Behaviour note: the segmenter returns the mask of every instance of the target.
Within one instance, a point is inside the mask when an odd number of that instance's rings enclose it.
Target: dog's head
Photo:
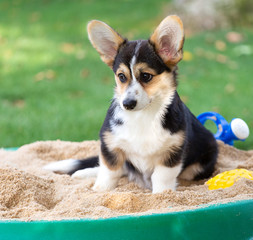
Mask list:
[[[95,20],[88,23],[88,32],[89,38],[93,46],[99,53],[102,59],[107,65],[111,67],[115,74],[116,86],[116,97],[119,101],[121,108],[127,110],[137,111],[146,108],[151,102],[158,101],[165,101],[173,97],[177,84],[175,74],[177,64],[182,58],[182,50],[184,39],[183,25],[179,17],[175,16],[168,16],[162,21],[151,36],[149,40],[128,41],[122,37],[109,26],[102,22]]]

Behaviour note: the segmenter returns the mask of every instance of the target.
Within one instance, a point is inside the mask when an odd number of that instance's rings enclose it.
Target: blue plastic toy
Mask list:
[[[214,137],[218,140],[220,140],[227,144],[232,145],[234,144],[234,140],[239,140],[244,141],[249,135],[249,128],[247,124],[243,120],[239,118],[235,118],[229,123],[219,114],[215,112],[204,112],[197,117],[198,120],[204,125],[207,120],[211,120],[215,123],[217,127],[217,131],[214,135]]]

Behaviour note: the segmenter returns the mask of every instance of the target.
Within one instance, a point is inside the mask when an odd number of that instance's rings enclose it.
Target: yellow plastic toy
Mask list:
[[[237,181],[242,178],[246,178],[252,180],[253,180],[253,171],[251,171],[244,169],[233,169],[235,170],[226,171],[217,175],[206,182],[206,183],[208,186],[209,190],[214,190],[222,188],[226,188],[231,186]]]

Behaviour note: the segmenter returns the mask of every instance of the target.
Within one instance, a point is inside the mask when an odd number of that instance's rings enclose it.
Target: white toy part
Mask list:
[[[249,135],[249,128],[245,121],[239,118],[236,118],[231,121],[231,129],[233,133],[237,138],[241,140],[245,140]]]

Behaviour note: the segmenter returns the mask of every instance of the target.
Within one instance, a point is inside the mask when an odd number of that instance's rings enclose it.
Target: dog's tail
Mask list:
[[[51,163],[45,166],[44,169],[52,171],[56,173],[63,174],[67,174],[72,175],[72,177],[80,178],[96,176],[97,174],[98,169],[99,165],[99,160],[98,156],[94,156],[94,157],[87,158],[82,160],[70,159],[63,160]],[[85,172],[83,171],[81,170],[85,170]]]

